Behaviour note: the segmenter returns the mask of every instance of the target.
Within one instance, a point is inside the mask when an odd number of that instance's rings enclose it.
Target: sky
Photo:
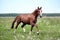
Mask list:
[[[42,7],[42,13],[60,13],[60,0],[0,0],[0,13],[32,13],[38,6],[41,7]]]

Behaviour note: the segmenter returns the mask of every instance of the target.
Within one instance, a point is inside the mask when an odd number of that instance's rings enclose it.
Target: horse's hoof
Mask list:
[[[39,35],[39,33],[36,34]]]
[[[39,32],[37,32],[37,35],[39,35]]]
[[[15,27],[11,26],[11,30],[12,29]]]
[[[13,27],[10,28],[13,29]]]

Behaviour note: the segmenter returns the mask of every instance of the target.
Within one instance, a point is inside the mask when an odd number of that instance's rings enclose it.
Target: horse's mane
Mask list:
[[[33,14],[35,14],[37,10],[36,8],[32,13]]]

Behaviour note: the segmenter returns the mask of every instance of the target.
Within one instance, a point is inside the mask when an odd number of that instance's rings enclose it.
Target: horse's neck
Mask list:
[[[37,20],[38,15],[34,17],[36,18]]]
[[[35,17],[36,19],[38,16],[36,11],[37,9],[33,12],[32,13]]]
[[[37,13],[32,13],[32,15],[34,15],[37,20],[38,15],[35,14]]]

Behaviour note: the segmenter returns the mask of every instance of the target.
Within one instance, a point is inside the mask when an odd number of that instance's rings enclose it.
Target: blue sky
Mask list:
[[[42,6],[42,12],[45,13],[60,13],[60,0],[0,0],[0,13],[30,13],[34,11],[38,6]]]

